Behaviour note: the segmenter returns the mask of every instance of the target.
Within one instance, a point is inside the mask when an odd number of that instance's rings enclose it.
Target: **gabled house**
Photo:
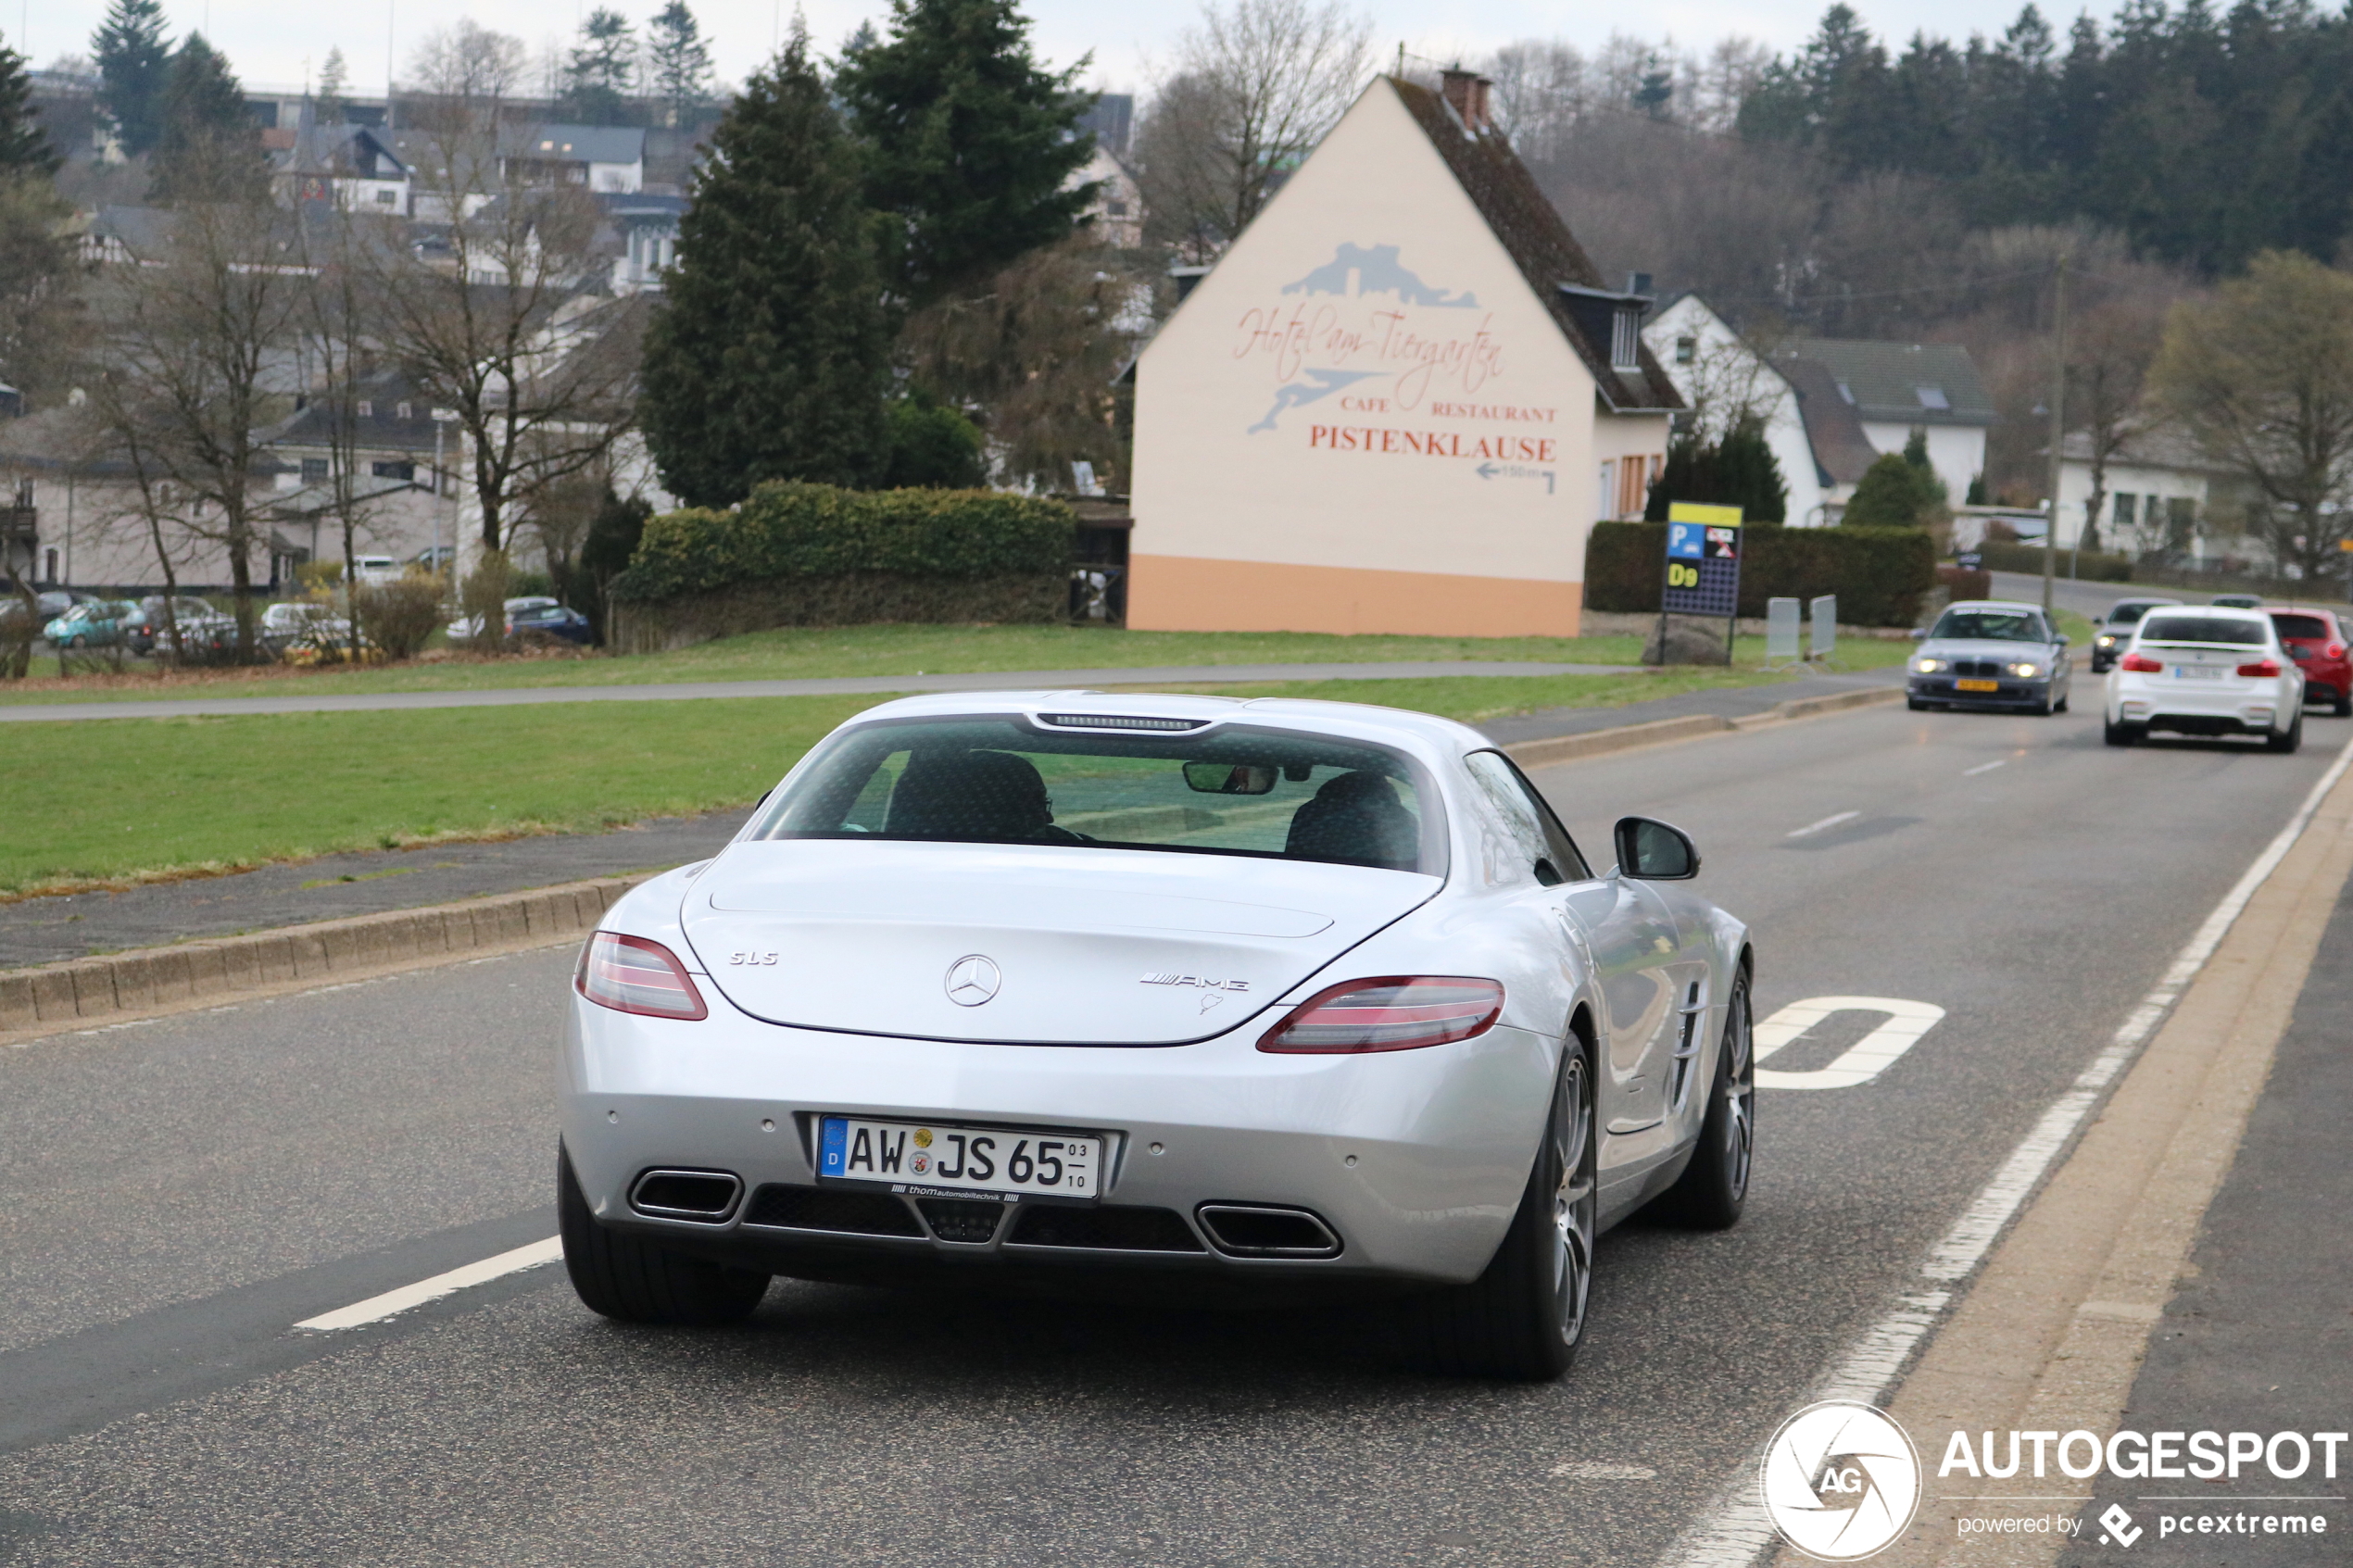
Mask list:
[[[599,194],[635,194],[643,190],[646,136],[644,129],[550,123],[500,126],[497,148],[503,181],[528,186],[578,185]]]
[[[262,132],[263,143],[271,165],[273,192],[283,206],[330,204],[341,209],[409,216],[411,173],[384,132],[359,125],[315,123]]]
[[[1586,537],[1596,520],[1640,513],[1682,400],[1640,336],[1643,294],[1608,286],[1491,121],[1486,81],[1452,70],[1439,91],[1390,77],[1378,78],[1178,307],[1137,360],[1128,624],[1142,628],[1574,635],[1580,621]]]
[[[1967,350],[1957,345],[1813,338],[1799,340],[1776,358],[1809,360],[1826,369],[1841,399],[1853,408],[1871,445],[1879,452],[1901,452],[1915,431],[1924,432],[1930,463],[1957,504],[1966,500],[1970,484],[1984,473],[1986,433],[1999,418]]]

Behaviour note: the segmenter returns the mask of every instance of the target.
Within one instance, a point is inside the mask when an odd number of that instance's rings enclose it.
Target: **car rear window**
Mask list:
[[[2141,632],[2141,641],[2161,643],[2197,643],[2261,646],[2267,641],[2261,622],[2251,620],[2230,617],[2167,614],[2151,616]]]
[[[1202,739],[1110,732],[1053,733],[1010,716],[905,721],[864,725],[832,736],[764,812],[749,835],[755,839],[866,839],[1056,845],[1288,859],[1444,874],[1443,836],[1433,784],[1412,759],[1384,748],[1294,732],[1229,725]]]
[[[2271,618],[2279,634],[2284,639],[2324,640],[2330,635],[2327,622],[2315,615],[2276,614]]]
[[[2128,626],[2135,624],[2157,606],[2125,601],[2112,607],[2108,619],[2110,625]]]

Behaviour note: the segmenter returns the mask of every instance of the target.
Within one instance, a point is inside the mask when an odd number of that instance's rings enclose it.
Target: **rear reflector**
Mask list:
[[[1439,976],[1390,976],[1355,980],[1325,989],[1295,1009],[1260,1039],[1259,1050],[1284,1053],[1367,1053],[1424,1047],[1466,1039],[1485,1032],[1498,1019],[1504,997],[1504,986],[1491,979]]]
[[[2120,660],[2118,668],[2121,671],[2150,673],[2160,672],[2164,667],[2161,662],[2137,653],[2128,653]]]
[[[2237,666],[2236,672],[2239,676],[2261,678],[2275,677],[2281,673],[2281,667],[2277,661],[2267,658],[2260,660]]]
[[[574,982],[581,995],[601,1006],[630,1013],[685,1020],[703,1020],[709,1011],[686,971],[668,948],[648,939],[598,931],[584,948]]]

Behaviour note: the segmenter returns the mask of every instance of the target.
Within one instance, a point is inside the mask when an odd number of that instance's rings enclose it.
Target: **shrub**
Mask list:
[[[961,413],[921,395],[912,395],[890,406],[890,450],[884,481],[886,488],[932,487],[957,489],[978,487],[987,477],[983,435],[977,426]]]
[[[388,583],[361,586],[355,596],[361,633],[390,659],[408,659],[419,652],[439,623],[444,583],[440,575],[413,567],[400,578]]]
[[[1842,513],[1841,526],[1862,528],[1916,528],[1924,525],[1944,498],[1933,471],[1896,453],[1881,456],[1866,471]]]
[[[1745,528],[1739,613],[1762,618],[1769,597],[1837,595],[1841,621],[1856,625],[1906,626],[1914,625],[1923,598],[1935,583],[1935,548],[1923,529],[1797,528]],[[1664,573],[1666,526],[1649,522],[1603,522],[1588,536],[1584,603],[1598,611],[1657,612]]]
[[[1075,539],[1076,515],[1063,503],[989,491],[907,489],[862,493],[812,483],[776,482],[760,485],[741,506],[729,511],[690,508],[648,520],[629,567],[611,585],[615,599],[643,601],[668,599],[743,583],[878,573],[914,579],[975,580],[1066,571]]]

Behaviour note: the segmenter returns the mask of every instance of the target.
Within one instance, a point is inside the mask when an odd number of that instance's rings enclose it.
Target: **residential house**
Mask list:
[[[1451,70],[1440,90],[1378,77],[1175,311],[1137,360],[1128,624],[1157,629],[1574,635],[1580,621],[1586,538],[1596,520],[1639,513],[1682,400],[1641,338],[1642,294],[1608,287],[1492,122],[1485,80]]]
[[[2219,525],[2230,511],[2239,485],[2175,427],[2159,426],[2133,433],[2102,467],[2096,535],[2101,548],[2129,553],[2163,552],[2196,562],[2211,555],[2246,556],[2249,546]],[[2093,450],[2088,432],[2069,433],[2062,445],[2057,547],[2074,548],[2081,535],[2094,495]]]
[[[1096,192],[1084,215],[1098,237],[1114,247],[1132,249],[1142,245],[1144,211],[1139,181],[1122,155],[1099,141],[1088,164],[1072,177],[1072,185],[1093,184]]]
[[[599,247],[611,257],[610,287],[619,295],[661,288],[661,272],[675,262],[680,223],[688,204],[681,195],[648,193],[598,195],[607,232],[599,236]]]
[[[363,548],[407,561],[434,545],[449,545],[455,525],[450,503],[453,444],[424,396],[396,371],[362,377],[351,408],[351,429],[338,436],[334,406],[311,396],[291,416],[261,433],[261,442],[283,467],[269,506],[277,529],[274,548],[295,564],[341,554],[337,470],[347,463],[351,470],[350,495]]]
[[[410,210],[411,171],[394,148],[392,136],[382,131],[350,123],[332,125],[311,122],[294,127],[264,130],[261,136],[272,168],[273,191],[283,206],[330,204],[341,209],[408,216]]]
[[[1985,469],[1986,433],[1999,418],[1967,350],[1957,345],[1811,338],[1798,340],[1775,358],[1811,361],[1828,371],[1837,395],[1853,408],[1871,446],[1880,453],[1902,452],[1916,432],[1924,433],[1930,464],[1955,503],[1963,502]]]
[[[646,131],[637,128],[547,123],[501,126],[497,140],[502,180],[524,185],[579,185],[598,194],[635,194],[644,189]]]

